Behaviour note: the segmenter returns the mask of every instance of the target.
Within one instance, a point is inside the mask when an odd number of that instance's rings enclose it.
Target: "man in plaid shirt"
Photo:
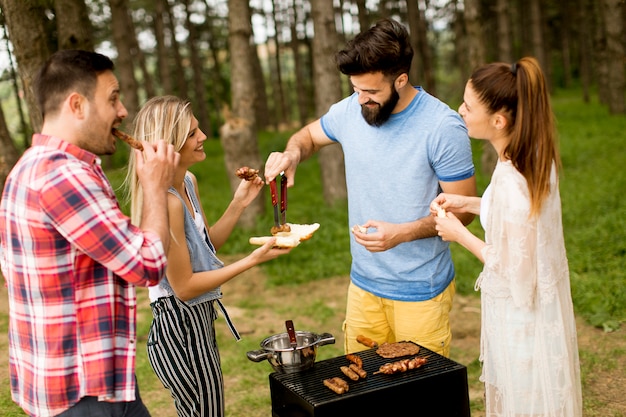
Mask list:
[[[166,207],[167,191],[180,156],[163,141],[154,146],[143,142],[144,152],[137,151],[137,173],[144,189],[144,210],[141,227],[135,227],[121,211],[112,188],[103,172],[98,155],[112,154],[116,149],[116,141],[111,132],[128,114],[120,99],[119,85],[109,58],[94,52],[65,50],[53,55],[38,74],[34,88],[43,117],[42,132],[33,136],[33,146],[26,151],[7,178],[0,203],[0,263],[8,286],[10,317],[9,328],[9,360],[12,398],[31,416],[149,416],[140,398],[135,379],[136,319],[136,298],[134,285],[147,286],[157,284],[165,272],[169,233]]]

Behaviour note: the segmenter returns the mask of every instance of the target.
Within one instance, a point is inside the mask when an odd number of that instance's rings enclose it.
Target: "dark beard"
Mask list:
[[[390,98],[385,102],[381,104],[377,103],[379,107],[372,109],[366,107],[366,104],[375,103],[371,101],[362,105],[362,116],[369,125],[379,127],[385,123],[390,117],[395,107],[399,100],[399,94],[392,85]]]

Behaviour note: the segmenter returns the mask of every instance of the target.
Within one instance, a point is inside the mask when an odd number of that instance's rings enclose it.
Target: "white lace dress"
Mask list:
[[[561,205],[557,179],[553,169],[551,192],[537,218],[529,219],[530,200],[526,181],[510,162],[499,162],[481,204],[481,221],[484,225],[486,246],[483,250],[485,264],[475,286],[481,291],[482,318],[480,359],[483,363],[481,379],[485,384],[487,417],[582,417],[582,404],[577,336],[569,280],[569,273],[562,230]]]

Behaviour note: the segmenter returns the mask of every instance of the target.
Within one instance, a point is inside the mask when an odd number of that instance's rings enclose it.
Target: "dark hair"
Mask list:
[[[502,112],[508,120],[508,134],[512,139],[503,152],[505,157],[509,159],[527,181],[531,200],[531,215],[538,214],[543,201],[550,191],[550,177],[552,166],[560,167],[560,158],[557,143],[554,117],[551,106],[549,92],[544,74],[537,60],[531,57],[524,57],[512,65],[505,63],[491,63],[477,69],[470,77],[471,86],[481,102],[487,106],[489,113]]]
[[[345,75],[358,75],[373,72],[381,72],[386,76],[394,78],[403,73],[408,73],[410,69],[413,53],[408,32],[404,26],[391,19],[382,19],[369,29],[358,34],[355,38],[348,42],[344,49],[336,53],[335,59],[338,69]]]
[[[81,50],[62,50],[55,53],[48,59],[35,78],[33,87],[35,96],[43,117],[47,114],[53,114],[59,110],[64,99],[71,91],[75,91],[89,98],[93,96],[97,82],[98,75],[105,71],[114,69],[114,63],[107,57],[98,53]]]

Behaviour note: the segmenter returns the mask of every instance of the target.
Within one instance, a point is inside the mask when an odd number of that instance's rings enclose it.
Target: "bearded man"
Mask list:
[[[284,170],[289,186],[293,186],[297,165],[324,146],[340,144],[344,152],[350,225],[355,226],[350,238],[352,261],[344,332],[346,353],[367,349],[356,340],[360,334],[378,342],[413,341],[441,355],[448,356],[451,338],[449,316],[455,291],[455,274],[448,243],[438,237],[428,204],[441,192],[475,196],[476,188],[470,143],[464,123],[458,114],[422,88],[411,85],[408,78],[413,52],[406,27],[393,20],[385,18],[357,36],[335,55],[338,70],[349,77],[355,93],[330,107],[325,115],[296,132],[289,140],[284,151],[271,153],[265,165],[265,178],[268,183]],[[463,224],[471,223],[473,214],[461,217]]]

